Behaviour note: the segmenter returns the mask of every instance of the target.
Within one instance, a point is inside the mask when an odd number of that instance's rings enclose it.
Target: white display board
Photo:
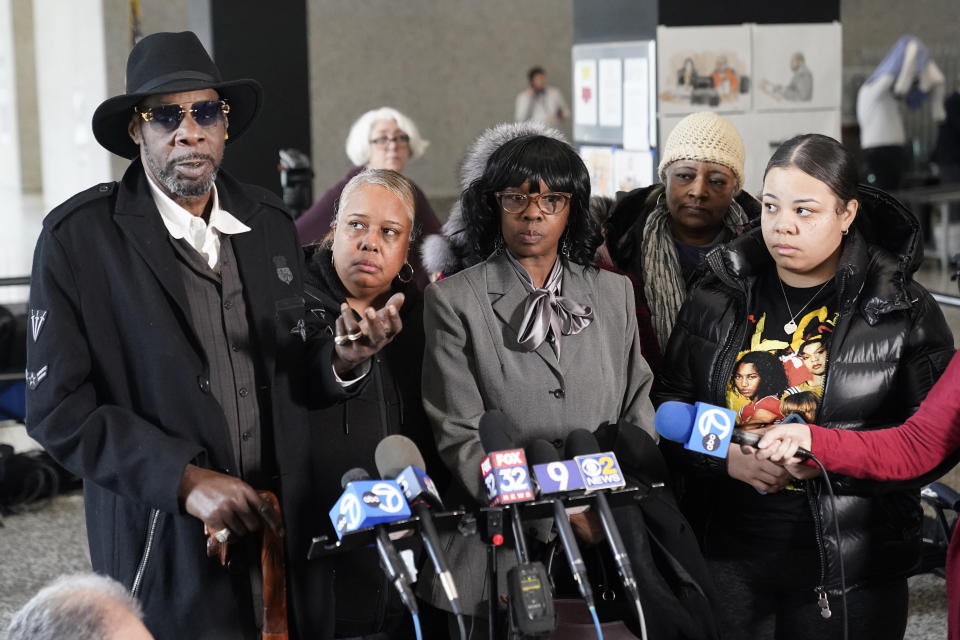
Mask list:
[[[789,110],[835,108],[841,104],[841,78],[842,32],[839,22],[818,24],[753,25],[753,70],[755,78],[754,106],[755,110]]]
[[[750,25],[689,27],[657,27],[657,41],[659,54],[658,67],[658,105],[660,114],[686,114],[706,110],[725,112],[746,111],[750,109],[753,89]]]

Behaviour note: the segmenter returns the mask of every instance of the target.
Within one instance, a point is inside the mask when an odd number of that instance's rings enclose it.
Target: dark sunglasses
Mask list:
[[[153,107],[141,108],[135,106],[134,110],[145,121],[167,132],[171,132],[177,129],[184,118],[186,112],[183,104],[165,104]],[[229,113],[231,107],[222,99],[196,102],[189,105],[189,110],[195,122],[202,127],[209,127],[219,122],[222,117]]]

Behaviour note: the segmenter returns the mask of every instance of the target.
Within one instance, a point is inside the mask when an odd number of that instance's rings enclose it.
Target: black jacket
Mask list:
[[[641,251],[644,229],[648,216],[655,208],[659,200],[665,196],[665,186],[660,183],[618,194],[616,203],[604,225],[604,233],[608,250],[615,266],[634,275],[643,283],[643,273]],[[741,190],[734,199],[744,210],[749,220],[753,221],[760,216],[760,203],[749,193]]]
[[[830,428],[869,429],[903,423],[917,408],[954,353],[952,335],[934,299],[910,278],[922,259],[919,225],[914,216],[887,193],[861,186],[861,210],[843,246],[837,277],[840,316],[830,345],[831,361],[816,422]],[[658,379],[652,396],[656,405],[668,400],[701,401],[724,406],[725,389],[746,336],[746,318],[759,272],[775,267],[758,228],[725,246],[718,247],[705,258],[710,273],[685,302],[668,345],[666,373]],[[921,513],[917,488],[921,483],[880,483],[833,476],[848,588],[872,577],[901,575],[910,571],[919,559]],[[682,452],[684,507],[690,519],[698,524],[702,535],[724,510],[723,499],[737,481],[727,477],[723,461],[687,451]],[[807,484],[819,542],[826,555],[820,566],[823,586],[836,591],[840,583],[832,515],[821,479]]]
[[[249,578],[236,562],[226,569],[206,556],[202,522],[184,512],[176,496],[187,463],[235,475],[227,421],[210,388],[208,359],[194,332],[176,251],[153,201],[141,162],[134,160],[120,183],[105,183],[80,193],[47,215],[35,250],[29,307],[46,315],[28,343],[27,367],[36,382],[27,393],[27,430],[66,468],[84,478],[87,531],[93,568],[139,590],[148,627],[157,639],[255,637],[250,608],[233,590]],[[323,594],[311,581],[305,560],[311,535],[305,516],[316,508],[308,482],[306,391],[309,379],[312,397],[336,398],[345,394],[331,374],[332,340],[305,343],[298,328],[303,318],[302,258],[293,223],[279,199],[265,190],[240,184],[221,171],[216,183],[221,206],[252,229],[230,238],[241,277],[256,367],[264,452],[264,467],[275,472],[266,487],[278,492],[285,521],[289,608],[294,637],[312,637],[323,622],[313,602]],[[316,376],[308,377],[308,362],[317,363]]]
[[[655,375],[659,375],[663,365],[664,345],[659,344],[651,319],[644,291],[644,270],[642,260],[643,233],[647,219],[658,203],[665,195],[665,187],[662,183],[617,194],[617,201],[604,224],[604,235],[607,248],[616,268],[631,278],[637,297],[637,316],[643,352]],[[749,220],[755,221],[760,215],[760,203],[746,191],[741,191],[734,198],[744,210]],[[687,279],[688,286],[702,274],[702,264],[700,269],[693,270]],[[721,240],[726,242],[734,235],[724,228]]]
[[[380,441],[389,435],[402,434],[416,443],[424,457],[428,473],[442,492],[446,487],[449,476],[437,453],[432,434],[423,409],[420,390],[424,340],[422,295],[415,285],[405,286],[396,281],[395,292],[404,292],[405,300],[400,312],[403,328],[390,344],[373,357],[367,384],[358,395],[326,408],[309,412],[311,458],[314,462],[312,479],[317,503],[325,508],[314,511],[313,532],[335,536],[327,513],[341,493],[340,477],[349,469],[360,467],[377,476],[374,452]],[[329,612],[335,610],[337,636],[351,636],[398,630],[408,635],[410,622],[393,586],[386,582],[374,549],[362,549],[323,562],[334,585],[334,598],[325,603]],[[309,331],[333,337],[341,303],[346,302],[346,292],[332,265],[330,250],[314,245],[305,247],[307,262],[305,297]],[[408,537],[399,546],[410,546]]]

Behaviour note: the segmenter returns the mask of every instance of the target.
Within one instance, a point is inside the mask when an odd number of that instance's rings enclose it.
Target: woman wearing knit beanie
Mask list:
[[[659,353],[650,353],[651,348],[661,349],[665,346],[686,293],[693,281],[702,257],[711,249],[741,234],[760,211],[759,201],[742,190],[744,179],[744,148],[741,138],[731,123],[713,112],[700,112],[689,115],[679,122],[670,134],[662,151],[658,172],[662,183],[632,191],[620,197],[604,226],[605,243],[614,265],[640,281],[655,333],[657,345],[645,344],[645,356],[651,364],[660,361]]]

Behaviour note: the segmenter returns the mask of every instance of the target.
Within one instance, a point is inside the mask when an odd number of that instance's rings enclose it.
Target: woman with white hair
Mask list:
[[[390,107],[382,107],[365,113],[352,124],[345,146],[347,155],[355,165],[340,182],[328,189],[318,201],[299,218],[295,222],[302,244],[306,245],[320,241],[329,233],[335,218],[338,200],[346,184],[355,176],[365,169],[389,169],[402,174],[407,162],[421,156],[429,145],[428,141],[422,138],[415,123],[402,113]],[[424,193],[414,184],[416,221],[424,234],[440,233],[441,226]],[[419,241],[410,255],[410,263],[414,271],[414,280],[421,289],[429,283],[429,277],[419,260]]]

